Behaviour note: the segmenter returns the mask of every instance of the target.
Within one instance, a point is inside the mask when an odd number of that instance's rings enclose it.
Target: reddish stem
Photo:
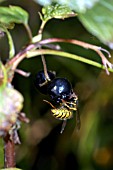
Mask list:
[[[83,47],[87,49],[90,49],[96,51],[98,54],[102,59],[105,58],[105,57],[101,51],[101,50],[107,53],[109,54],[107,55],[110,55],[108,51],[103,49],[104,48],[98,47],[100,46],[93,45],[88,43],[73,39],[69,39],[55,38],[50,38],[40,41],[40,43],[41,45],[46,44],[60,42],[70,43],[76,45]]]
[[[8,67],[14,71],[12,72],[14,72],[20,62],[27,56],[27,52],[30,51],[34,50],[36,49],[41,47],[39,46],[42,46],[53,43],[60,42],[70,43],[76,45],[83,47],[87,49],[90,49],[95,51],[101,58],[104,66],[105,66],[107,74],[108,73],[109,73],[107,69],[107,66],[111,68],[112,68],[112,66],[110,62],[109,62],[101,51],[103,51],[107,53],[110,58],[110,53],[106,50],[98,46],[86,43],[78,40],[70,39],[54,38],[49,38],[44,40],[43,40],[39,42],[33,43],[35,44],[30,44],[28,45],[23,49],[12,59],[7,63],[5,67],[8,68]],[[8,81],[11,82],[13,78],[13,74],[12,73],[12,78]]]
[[[16,163],[15,160],[15,145],[13,139],[11,141],[10,136],[8,133],[4,138],[4,164],[5,168],[10,168],[15,167]]]
[[[98,53],[98,55],[103,59],[101,60],[105,59],[105,57],[101,51],[102,51],[106,52],[109,56],[110,58],[110,55],[108,51],[98,46],[86,43],[78,40],[70,39],[54,38],[47,38],[49,39],[45,39],[39,42],[33,43],[35,44],[30,44],[27,46],[22,50],[12,59],[6,64],[7,66],[5,67],[10,66],[12,66],[12,69],[16,69],[17,65],[26,57],[27,53],[27,52],[40,47],[41,46],[48,44],[59,42],[62,42],[69,43],[83,47],[87,49],[91,49]]]

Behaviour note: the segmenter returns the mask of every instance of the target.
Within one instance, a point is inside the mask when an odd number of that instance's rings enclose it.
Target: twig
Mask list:
[[[57,42],[62,42],[69,43],[83,47],[87,49],[90,49],[95,51],[101,58],[102,62],[105,67],[106,72],[109,76],[108,66],[111,70],[113,68],[113,64],[112,64],[107,60],[105,56],[101,51],[103,51],[108,54],[108,57],[111,57],[110,53],[106,50],[101,47],[87,43],[77,40],[71,39],[54,38],[48,38],[50,39],[46,39],[41,41],[40,42],[41,45],[46,44]]]
[[[53,38],[48,38],[50,39],[46,39],[39,42],[39,41],[33,44],[30,44],[27,46],[22,50],[12,59],[7,63],[6,67],[8,67],[12,69],[13,70],[15,70],[19,63],[25,58],[26,58],[26,57],[29,52],[32,53],[37,53],[37,55],[41,54],[40,55],[44,54],[42,49],[42,54],[40,53],[41,51],[40,49],[38,54],[38,50],[36,50],[36,49],[49,44],[57,42],[62,42],[69,43],[83,47],[87,49],[91,49],[93,50],[101,57],[102,61],[104,67],[103,67],[106,71],[106,72],[109,76],[109,70],[111,71],[113,67],[113,64],[112,64],[107,60],[105,56],[101,51],[103,51],[108,54],[109,57],[111,57],[109,52],[101,47],[94,45],[83,42],[78,40],[70,39]],[[95,63],[96,62],[91,61],[92,60],[88,61],[88,59],[85,59],[81,57],[80,56],[78,60],[78,57],[77,60],[87,63],[88,62],[86,61],[91,62],[87,64],[89,64],[102,68],[102,65],[101,65],[97,63],[96,64],[96,66]],[[64,52],[58,51],[60,52],[53,50],[48,50],[46,51],[45,49],[46,54],[51,54],[51,51],[53,55],[57,54],[61,56],[63,55],[59,53],[66,53]],[[76,59],[75,57],[72,58]],[[68,57],[71,58],[73,57]],[[71,53],[70,55],[72,55]],[[31,55],[30,56],[31,58]],[[13,79],[13,76],[12,77]],[[12,82],[12,79],[11,80]]]
[[[107,68],[103,65],[99,63],[85,58],[77,55],[68,53],[66,52],[53,50],[41,49],[42,50],[29,51],[27,54],[27,58],[29,58],[44,54],[55,55],[61,56],[62,57],[74,59],[74,60],[81,61],[81,62],[89,64],[99,68],[105,69]],[[113,69],[112,68],[108,68],[109,71],[113,72]]]
[[[15,160],[15,145],[13,139],[11,141],[10,136],[8,133],[4,138],[4,159],[5,163],[4,161],[4,167],[7,168],[15,167],[16,163]]]
[[[24,25],[26,30],[28,34],[30,41],[31,43],[32,41],[32,33],[30,28],[29,25],[25,24]]]

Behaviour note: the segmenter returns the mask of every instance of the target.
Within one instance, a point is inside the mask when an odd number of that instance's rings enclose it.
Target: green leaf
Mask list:
[[[98,38],[104,43],[106,44],[111,48],[113,48],[113,1],[111,0],[100,0],[92,9],[88,10],[83,14],[79,14],[78,16],[80,20],[86,28],[89,31]]]
[[[15,50],[13,42],[11,35],[7,29],[12,29],[14,27],[14,23],[23,24],[26,26],[27,26],[28,20],[28,13],[24,10],[21,8],[17,6],[11,6],[9,7],[0,7],[0,30],[1,32],[5,32],[7,35],[8,40],[9,44],[9,58],[12,58],[14,56],[15,52]]]
[[[69,1],[57,0],[60,4],[65,4],[71,8],[72,9],[76,11],[77,12],[84,13],[87,9],[91,9],[99,0],[71,0]]]
[[[78,12],[78,17],[87,30],[97,37],[100,41],[107,45],[111,48],[113,49],[113,0],[72,0],[68,1],[60,0],[37,0],[37,2],[43,5],[46,4],[51,4],[54,2],[65,5],[65,4],[72,9]]]
[[[13,23],[23,24],[27,24],[28,22],[28,13],[20,7],[16,6],[12,6],[8,7],[0,7],[0,23],[4,24],[4,25],[8,26],[9,30],[10,28],[9,26]]]
[[[29,17],[27,12],[23,9],[21,7],[15,6],[11,6],[9,7],[0,7],[0,29],[1,33],[3,31],[7,33],[8,41],[9,39],[10,53],[10,58],[13,57],[14,53],[14,47],[12,38],[8,31],[5,30],[10,29],[12,29],[13,28],[15,23],[20,24],[24,24],[25,27],[27,31],[30,38],[32,38],[32,37],[29,26],[28,25],[28,17]],[[3,27],[5,28],[2,28]]]
[[[81,13],[86,11],[86,10],[91,8],[100,0],[35,0],[36,2],[44,6],[47,5],[51,5],[53,3],[57,3],[61,5],[66,5],[67,6],[73,10],[75,10],[77,12],[81,12]]]
[[[53,6],[51,5],[47,6],[43,8],[42,9],[42,14],[45,16],[41,17],[42,19],[42,20],[46,21],[53,18],[60,19],[64,19],[70,17],[76,16],[76,15],[70,8],[65,5],[59,5],[57,4]]]

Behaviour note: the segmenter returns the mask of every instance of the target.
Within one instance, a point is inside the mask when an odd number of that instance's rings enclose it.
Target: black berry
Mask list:
[[[47,90],[48,86],[50,83],[55,77],[55,73],[51,71],[47,71],[48,75],[50,80],[47,80],[45,76],[43,69],[42,71],[40,71],[36,74],[34,82],[35,86],[41,93],[46,94],[47,94]]]
[[[65,78],[55,78],[48,86],[48,93],[54,102],[55,101],[57,103],[61,103],[62,101],[62,99],[67,100],[68,100],[70,96],[73,92],[72,87],[69,81]]]

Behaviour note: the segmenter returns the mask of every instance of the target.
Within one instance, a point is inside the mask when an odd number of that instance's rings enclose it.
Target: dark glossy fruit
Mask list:
[[[72,93],[73,93],[71,84],[70,83],[66,78],[55,78],[48,86],[48,94],[50,95],[51,99],[57,103],[61,103],[63,101],[61,101],[62,99],[67,100],[68,100]]]
[[[46,94],[47,94],[47,90],[48,86],[50,83],[55,77],[55,72],[49,71],[47,71],[50,79],[50,81],[47,80],[45,76],[43,69],[42,71],[40,71],[36,74],[34,82],[35,86],[41,93]]]

